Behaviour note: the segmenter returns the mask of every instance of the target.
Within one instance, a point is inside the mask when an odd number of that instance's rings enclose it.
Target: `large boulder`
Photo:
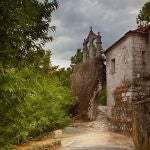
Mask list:
[[[100,58],[97,57],[90,59],[85,62],[79,64],[74,67],[74,69],[72,77],[72,95],[77,97],[79,101],[78,108],[78,115],[79,115],[83,118],[81,119],[90,120],[94,120],[96,117],[96,106],[97,95],[98,93],[101,89],[102,85],[103,67],[103,60]]]

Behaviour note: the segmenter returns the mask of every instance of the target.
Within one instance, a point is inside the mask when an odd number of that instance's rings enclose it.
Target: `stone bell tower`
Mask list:
[[[83,62],[86,62],[88,59],[96,57],[101,57],[101,49],[102,51],[101,43],[102,45],[101,38],[99,31],[97,36],[93,31],[91,26],[90,31],[88,36],[85,40],[84,38],[83,47]],[[94,42],[96,39],[96,46],[95,48]],[[89,50],[87,46],[88,45],[89,42]]]
[[[72,95],[78,98],[79,102],[78,107],[78,115],[80,115],[83,119],[88,120],[94,120],[96,119],[97,105],[97,100],[98,92],[102,89],[103,73],[103,60],[101,56],[102,52],[102,48],[101,43],[102,45],[100,33],[98,32],[97,36],[93,31],[91,26],[90,31],[86,39],[84,39],[83,46],[83,62],[75,66],[73,71],[72,80]]]

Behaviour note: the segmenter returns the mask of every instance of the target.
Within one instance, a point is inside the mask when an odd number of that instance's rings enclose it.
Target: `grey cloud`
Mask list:
[[[99,30],[103,38],[102,39],[103,45],[102,45],[105,50],[107,48],[125,33],[129,30],[135,29],[137,25],[136,24],[136,18],[139,11],[143,5],[147,0],[59,0],[60,4],[60,8],[54,13],[53,18],[53,24],[55,24],[57,28],[56,33],[52,34],[54,38],[54,42],[50,43],[47,43],[46,48],[53,49],[52,54],[53,64],[58,64],[62,67],[69,66],[70,62],[70,57],[73,56],[78,48],[82,48],[82,44],[83,40],[87,35],[89,31],[89,27],[92,25],[96,34]]]

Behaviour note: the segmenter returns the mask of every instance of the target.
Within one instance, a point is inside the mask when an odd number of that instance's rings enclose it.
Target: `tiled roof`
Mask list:
[[[132,31],[134,32],[146,32],[150,30],[150,25],[147,25],[147,26],[139,28],[135,30]]]

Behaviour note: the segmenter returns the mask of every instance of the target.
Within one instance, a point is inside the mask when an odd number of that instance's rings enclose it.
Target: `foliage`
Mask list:
[[[62,86],[64,86],[70,88],[71,88],[71,75],[73,72],[73,67],[81,62],[82,62],[83,52],[82,53],[81,49],[77,49],[76,54],[73,56],[72,56],[70,60],[71,60],[70,68],[69,66],[67,69],[63,68],[58,69],[56,72],[57,77],[58,77],[62,84]]]
[[[31,54],[31,49],[34,50],[34,53],[39,56],[43,56],[44,52],[42,48],[42,47],[47,41],[52,40],[52,37],[48,35],[49,28],[52,31],[56,30],[54,26],[50,26],[52,12],[57,9],[58,5],[57,1],[56,0],[49,2],[46,0],[42,1],[34,0],[1,0],[0,3],[0,34],[1,32],[0,41],[0,63],[5,67],[3,68],[10,67],[15,67],[17,66],[19,62],[21,62],[24,57],[30,59]]]
[[[62,85],[63,86],[68,87],[70,90],[71,86],[71,75],[73,70],[71,69],[73,68],[68,67],[67,69],[63,68],[59,69],[56,73],[56,74],[60,81]]]
[[[16,69],[7,70],[6,74],[0,76],[0,81],[2,86],[0,88],[0,105],[2,106],[0,110],[0,143],[1,147],[5,147],[16,144],[19,144],[28,140],[31,138],[36,136],[46,131],[50,131],[54,129],[61,128],[66,124],[69,120],[68,112],[71,105],[75,104],[75,99],[70,96],[70,92],[68,88],[62,86],[57,77],[50,75],[46,75],[39,67],[39,70],[32,68],[25,67],[20,70]]]
[[[138,27],[142,27],[148,25],[150,22],[150,1],[149,1],[147,2],[146,2],[140,11],[137,18],[136,19],[138,26]]]
[[[71,64],[70,65],[73,68],[76,65],[82,62],[83,59],[83,51],[81,49],[77,49],[76,54],[75,55],[71,57]],[[104,61],[106,58],[105,55],[103,55],[101,56]],[[94,52],[96,56],[96,47],[94,48]],[[87,49],[87,53],[89,53],[89,49]],[[87,54],[87,55],[89,55]]]
[[[73,68],[75,65],[80,63],[81,61],[82,63],[83,53],[81,49],[77,49],[76,54],[75,55],[71,57],[71,65],[69,65]]]
[[[107,100],[107,96],[106,87],[105,85],[102,90],[99,92],[98,99],[98,103],[102,105],[106,105]]]
[[[44,132],[63,127],[69,120],[69,108],[77,101],[70,96],[70,91],[65,84],[67,83],[62,84],[63,74],[60,75],[60,79],[56,74],[57,67],[52,67],[50,59],[51,55],[50,51],[45,52],[42,46],[48,41],[53,39],[48,33],[49,29],[54,32],[55,27],[50,25],[52,12],[57,9],[58,5],[57,1],[55,0],[48,2],[48,0],[41,1],[35,0],[1,0],[0,3],[0,74],[0,113],[0,149],[7,149],[8,147],[22,143]]]

